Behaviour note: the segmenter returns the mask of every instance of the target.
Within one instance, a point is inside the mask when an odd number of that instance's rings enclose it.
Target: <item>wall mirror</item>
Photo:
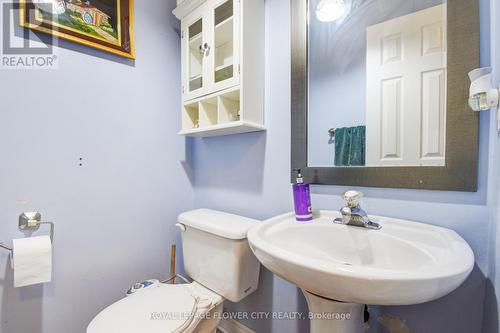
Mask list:
[[[467,75],[470,70],[479,67],[479,33],[477,0],[292,0],[292,169],[301,168],[307,181],[318,184],[326,184],[445,190],[475,191],[477,186],[478,115],[467,107],[469,81]]]

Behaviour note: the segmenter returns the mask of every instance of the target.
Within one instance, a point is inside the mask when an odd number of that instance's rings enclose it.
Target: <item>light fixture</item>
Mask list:
[[[326,22],[331,22],[336,20],[340,18],[344,15],[345,11],[345,5],[344,0],[320,0],[316,8],[316,16],[319,21]]]

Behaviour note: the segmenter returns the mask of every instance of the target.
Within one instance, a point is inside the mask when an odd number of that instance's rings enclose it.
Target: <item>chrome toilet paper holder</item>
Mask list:
[[[37,231],[40,227],[40,225],[44,224],[48,224],[50,227],[50,237],[52,244],[54,241],[54,223],[50,221],[42,221],[41,213],[37,212],[24,212],[19,215],[18,229],[22,231]],[[6,249],[12,253],[13,249],[0,243],[0,248]]]

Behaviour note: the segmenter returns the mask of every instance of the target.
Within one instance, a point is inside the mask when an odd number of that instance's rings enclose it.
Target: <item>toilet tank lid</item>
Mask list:
[[[237,215],[209,209],[195,209],[197,210],[188,211],[180,214],[178,218],[179,222],[187,226],[210,233],[229,239],[246,239],[248,230],[259,222],[258,220],[248,218]]]

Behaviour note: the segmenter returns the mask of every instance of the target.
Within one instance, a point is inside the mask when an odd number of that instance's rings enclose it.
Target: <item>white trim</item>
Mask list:
[[[181,20],[187,15],[207,1],[208,0],[187,0],[180,2],[178,5],[172,12],[179,20]]]
[[[219,324],[218,329],[224,333],[257,333],[239,322],[235,320],[231,319],[221,319],[220,323]]]

